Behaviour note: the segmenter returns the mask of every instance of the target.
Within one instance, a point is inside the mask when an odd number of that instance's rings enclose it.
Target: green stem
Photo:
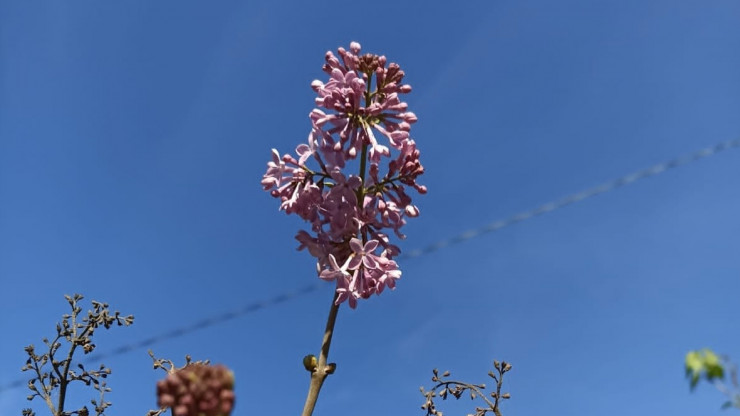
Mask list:
[[[362,184],[358,190],[357,195],[358,208],[362,208],[364,196],[366,192],[365,183],[365,179],[367,164],[367,151],[368,147],[367,143],[363,143],[361,154],[359,174],[362,181]],[[368,77],[367,88],[365,96],[365,106],[369,107],[371,103],[371,95],[372,73],[368,73]],[[369,129],[373,127],[365,120],[362,120],[362,129]],[[363,234],[363,244],[366,239]]]
[[[367,144],[363,144],[360,162],[360,177],[363,183],[360,189],[361,189],[362,193],[359,197],[364,197],[364,185],[366,172],[367,158]],[[357,202],[359,206],[362,206],[362,202],[361,200]],[[366,128],[370,128],[369,126]]]

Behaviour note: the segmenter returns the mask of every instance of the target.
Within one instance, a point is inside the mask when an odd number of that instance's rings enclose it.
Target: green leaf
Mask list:
[[[686,355],[685,362],[687,372],[699,372],[703,369],[704,365],[704,361],[698,351],[691,351]]]
[[[698,351],[691,351],[687,353],[685,360],[685,371],[686,377],[690,377],[690,386],[692,390],[696,385],[698,383],[700,374],[704,368],[704,361],[702,357]]]
[[[720,379],[724,379],[724,367],[723,367],[719,356],[709,349],[704,349],[702,350],[704,357],[704,362],[707,379],[711,381],[716,378]]]
[[[725,371],[721,358],[710,349],[706,348],[699,351],[696,350],[688,352],[685,359],[685,371],[686,377],[690,378],[690,388],[693,390],[698,383],[702,375],[706,380],[711,381],[718,379],[723,380]]]
[[[690,383],[690,388],[693,392],[693,390],[696,386],[699,380],[699,374],[697,373],[692,375]]]
[[[714,365],[719,364],[720,360],[719,356],[710,349],[706,348],[702,350],[702,355],[704,356],[704,360],[707,365]]]
[[[724,378],[724,368],[720,365],[715,366],[707,367],[706,373],[708,381],[709,380],[718,379],[723,380]]]

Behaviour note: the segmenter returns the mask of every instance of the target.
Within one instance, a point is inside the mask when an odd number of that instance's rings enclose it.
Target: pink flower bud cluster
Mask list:
[[[235,396],[233,391],[234,383],[233,373],[224,366],[220,365],[213,366],[205,364],[193,363],[171,373],[164,379],[157,383],[158,406],[171,408],[173,416],[229,416],[234,406]]]
[[[300,244],[299,249],[307,249],[316,259],[320,279],[336,282],[337,304],[346,301],[355,309],[358,299],[381,293],[386,286],[392,289],[402,273],[393,259],[401,250],[391,242],[386,230],[391,230],[401,239],[406,238],[400,231],[407,218],[419,216],[419,210],[412,202],[406,190],[412,188],[424,195],[426,188],[415,181],[425,171],[419,160],[419,151],[409,134],[411,126],[417,119],[414,113],[407,111],[407,103],[401,101],[401,95],[411,92],[411,86],[402,83],[404,73],[396,63],[387,64],[386,57],[369,54],[360,55],[360,43],[352,42],[349,50],[338,48],[338,57],[331,52],[327,52],[323,69],[329,76],[328,82],[313,81],[311,86],[317,94],[316,107],[309,116],[313,126],[307,142],[296,147],[296,157],[286,154],[281,156],[275,148],[262,181],[263,188],[281,201],[280,209],[289,214],[295,214],[311,224],[311,232],[299,231],[296,237]],[[357,174],[344,173],[352,167],[357,169]],[[307,165],[310,160],[318,167],[312,168]]]

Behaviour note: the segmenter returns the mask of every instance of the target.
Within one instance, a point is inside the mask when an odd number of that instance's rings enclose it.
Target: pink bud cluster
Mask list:
[[[392,230],[401,239],[406,238],[400,231],[407,218],[419,216],[419,210],[412,202],[406,190],[412,188],[424,195],[426,188],[415,181],[425,171],[419,160],[419,151],[409,134],[411,126],[417,119],[400,96],[411,91],[411,86],[402,83],[404,73],[396,63],[387,64],[386,57],[369,54],[360,55],[361,45],[352,41],[349,50],[338,48],[338,57],[331,52],[327,52],[323,69],[329,76],[328,82],[313,81],[311,86],[317,94],[316,107],[309,115],[312,125],[307,144],[300,144],[296,149],[297,157],[286,154],[282,156],[273,148],[272,159],[262,180],[263,188],[281,201],[280,209],[289,214],[295,214],[311,224],[311,233],[301,230],[296,237],[300,244],[299,249],[307,249],[316,259],[320,279],[336,282],[337,304],[346,301],[355,309],[358,299],[381,293],[386,286],[392,289],[402,273],[393,259],[401,250],[391,242],[386,230]],[[344,173],[351,165],[357,165],[358,175]],[[310,168],[307,164],[311,159],[318,167]]]
[[[158,406],[172,409],[173,416],[229,416],[234,406],[235,396],[233,391],[234,383],[233,373],[224,366],[220,365],[213,366],[207,364],[193,363],[171,373],[165,379],[158,382],[157,386]]]

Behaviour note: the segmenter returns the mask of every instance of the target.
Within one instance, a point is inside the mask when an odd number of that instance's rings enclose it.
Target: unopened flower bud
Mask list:
[[[335,372],[336,368],[336,363],[329,363],[326,368],[325,372],[327,373],[325,374],[332,374]]]
[[[308,354],[310,355],[306,355],[303,359],[303,363],[304,367],[307,371],[312,372],[316,370],[318,364],[317,359],[314,355]]]

